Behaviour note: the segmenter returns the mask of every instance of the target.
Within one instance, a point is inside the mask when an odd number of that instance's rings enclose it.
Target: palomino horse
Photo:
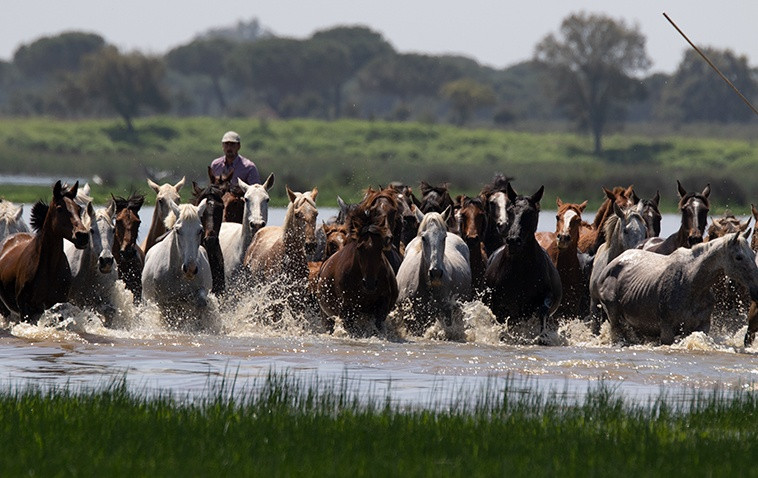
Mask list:
[[[141,278],[144,265],[144,253],[137,243],[140,224],[139,211],[144,202],[144,195],[132,193],[128,199],[121,197],[112,197],[112,203],[115,207],[115,226],[112,253],[117,266],[118,278],[124,282],[126,289],[132,293],[134,304],[140,303],[142,296],[142,287]]]
[[[367,334],[364,321],[367,317],[371,322],[368,326],[380,329],[389,312],[394,306],[398,296],[398,288],[394,272],[384,253],[385,246],[391,242],[392,233],[383,214],[379,210],[370,208],[370,204],[361,204],[347,217],[347,223],[350,229],[350,235],[345,245],[322,264],[316,288],[317,299],[323,316],[328,325],[333,325],[333,317],[340,317],[348,331]]]
[[[206,201],[202,200],[197,207],[191,204],[177,205],[168,199],[166,203],[171,213],[166,220],[167,233],[163,239],[157,243],[147,252],[142,277],[143,296],[145,300],[157,305],[169,326],[189,326],[193,328],[203,327],[209,303],[208,295],[212,287],[212,278],[209,264],[205,250],[201,245],[203,226],[200,219],[206,206]]]
[[[752,300],[758,299],[758,268],[755,262],[755,255],[750,248],[747,240],[748,234],[735,233],[688,248],[679,248],[668,256],[637,249],[626,251],[607,265],[600,278],[599,298],[608,316],[613,340],[617,342],[636,343],[647,340],[658,341],[662,344],[671,345],[677,337],[684,337],[695,331],[709,332],[715,300],[709,289],[725,274],[748,289]]]
[[[89,241],[87,247],[79,249],[69,242],[64,243],[64,250],[70,266],[72,277],[69,299],[71,303],[80,307],[91,307],[105,315],[106,324],[110,323],[116,311],[114,300],[115,285],[118,275],[114,263],[113,248],[115,231],[114,226],[115,204],[111,203],[107,208],[95,210],[90,201],[83,209],[82,223],[89,231]]]
[[[285,286],[305,289],[308,277],[308,270],[306,254],[306,243],[310,237],[313,241],[318,211],[315,203],[318,193],[317,187],[307,193],[294,192],[286,186],[289,202],[283,224],[279,226],[265,226],[257,232],[245,254],[244,265],[249,271],[254,283],[277,282]]]
[[[578,245],[580,230],[583,222],[581,216],[587,205],[587,200],[580,204],[566,203],[557,198],[557,208],[555,238],[545,249],[548,255],[558,271],[561,280],[563,293],[561,303],[556,313],[559,317],[568,318],[584,318],[588,309],[588,297],[589,275],[579,257]]]
[[[11,202],[0,198],[0,243],[9,235],[19,232],[30,232],[30,230],[23,218],[23,205],[17,206]]]
[[[540,208],[539,202],[544,192],[544,185],[532,196],[517,195],[509,182],[507,186],[508,204],[508,231],[505,237],[505,244],[489,258],[485,276],[486,287],[485,301],[499,322],[503,323],[507,320],[522,321],[536,315],[540,322],[539,342],[545,344],[549,343],[547,336],[547,321],[561,304],[562,288],[558,272],[547,254],[537,242],[534,235],[537,228]]]
[[[88,245],[89,235],[80,218],[81,207],[74,201],[78,187],[78,182],[69,188],[64,188],[58,180],[54,185],[52,202],[48,205],[39,200],[32,208],[31,223],[34,233],[17,233],[7,238],[0,246],[0,311],[3,315],[14,314],[24,321],[33,320],[48,308],[58,303],[67,301],[71,280],[71,271],[63,249],[63,239],[69,240],[78,248],[82,249]]]
[[[156,193],[156,202],[148,234],[141,244],[141,248],[146,255],[151,247],[155,244],[157,239],[167,232],[165,221],[170,211],[169,203],[179,204],[180,200],[179,192],[185,182],[185,177],[174,185],[167,184],[159,185],[155,183],[148,178],[147,183]]]
[[[614,259],[623,252],[636,246],[647,238],[648,232],[644,219],[639,211],[643,208],[640,204],[623,210],[617,203],[612,203],[613,214],[604,223],[604,236],[606,240],[599,247],[594,257],[589,285],[590,300],[589,317],[592,330],[595,334],[599,333],[603,316],[599,306],[599,291],[603,269]]]
[[[484,245],[484,239],[487,226],[487,213],[481,197],[471,198],[467,196],[459,196],[457,200],[458,206],[456,214],[458,223],[458,233],[466,244],[469,250],[469,261],[471,268],[472,289],[474,294],[479,295],[484,291],[484,279],[487,261],[487,257]]]
[[[240,187],[244,192],[244,208],[241,222],[222,222],[219,235],[219,241],[223,255],[225,276],[227,282],[236,280],[241,270],[245,254],[257,232],[266,226],[268,219],[269,191],[276,179],[272,172],[263,184],[248,185],[243,181],[239,181]]]
[[[492,255],[495,251],[503,245],[503,238],[508,229],[507,214],[507,203],[508,199],[507,190],[507,186],[512,179],[499,173],[490,184],[484,186],[480,193],[487,212],[487,227],[484,238],[485,250],[488,257]]]
[[[701,193],[692,192],[688,193],[677,179],[678,192],[680,197],[679,208],[681,215],[681,224],[679,230],[665,239],[657,238],[651,238],[637,247],[641,249],[666,255],[681,247],[689,248],[703,241],[703,235],[706,227],[709,209],[709,200],[710,188],[708,184]]]
[[[460,308],[457,300],[469,300],[471,291],[471,271],[468,245],[457,235],[448,231],[447,223],[451,208],[447,207],[443,214],[430,212],[422,216],[417,237],[406,246],[406,254],[396,276],[399,293],[397,302],[410,301],[413,316],[405,315],[404,322],[409,331],[416,334],[422,333],[437,320],[443,326],[451,326],[456,309]]]
[[[222,201],[222,192],[217,186],[211,185],[205,188],[201,188],[193,180],[193,199],[192,204],[197,205],[204,199],[206,200],[206,207],[201,219],[203,226],[203,234],[202,245],[206,250],[211,268],[211,272],[213,280],[212,292],[217,295],[223,294],[225,287],[225,272],[223,255],[219,241],[219,237],[224,211],[224,204]]]
[[[614,215],[613,203],[617,204],[622,210],[635,205],[633,186],[625,188],[616,186],[612,191],[602,187],[603,191],[606,197],[598,210],[592,223],[589,227],[583,226],[580,232],[580,238],[578,247],[580,251],[588,254],[593,257],[601,244],[606,241],[604,225],[607,219]]]

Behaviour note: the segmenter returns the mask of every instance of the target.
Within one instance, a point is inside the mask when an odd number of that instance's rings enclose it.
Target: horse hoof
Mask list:
[[[747,348],[752,346],[754,340],[755,334],[754,332],[749,332],[745,334],[744,343],[744,347]]]

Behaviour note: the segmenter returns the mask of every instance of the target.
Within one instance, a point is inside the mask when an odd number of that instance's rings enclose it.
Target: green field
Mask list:
[[[431,183],[448,182],[452,194],[476,194],[498,171],[516,178],[514,185],[518,192],[530,194],[545,184],[546,194],[542,204],[553,205],[557,195],[565,201],[580,202],[588,198],[591,209],[603,201],[602,187],[633,184],[641,197],[650,197],[660,190],[664,209],[674,209],[677,201],[676,180],[681,180],[687,190],[701,190],[710,182],[714,212],[729,207],[736,213],[748,213],[750,203],[758,203],[758,183],[754,173],[758,160],[758,142],[738,138],[630,133],[609,135],[604,139],[605,152],[601,157],[593,156],[591,137],[568,133],[536,133],[490,129],[465,129],[447,125],[348,120],[337,121],[188,118],[153,118],[137,120],[135,135],[129,134],[117,120],[62,121],[44,118],[24,119],[0,119],[0,174],[18,173],[91,178],[98,174],[105,182],[101,188],[92,184],[97,202],[104,202],[111,193],[123,195],[133,190],[148,193],[144,179],[156,171],[168,171],[167,181],[175,181],[184,176],[207,185],[206,168],[212,158],[220,156],[220,136],[227,129],[237,129],[243,140],[241,153],[256,161],[263,176],[273,172],[277,175],[272,197],[274,205],[286,204],[285,184],[300,192],[316,186],[320,189],[319,205],[336,206],[336,194],[349,201],[357,201],[366,187],[382,185],[394,180],[417,186],[421,179]],[[1,186],[0,195],[15,201],[30,201],[50,194],[45,188]]]
[[[191,400],[169,393],[148,395],[130,392],[123,381],[92,391],[23,389],[0,392],[0,476],[528,476],[758,476],[758,403],[755,392],[740,391],[729,394],[716,390],[677,401],[663,395],[642,405],[628,402],[601,383],[577,403],[560,393],[486,389],[432,405],[419,408],[393,405],[389,400],[364,398],[347,387],[344,381],[302,380],[281,373],[272,374],[250,390],[236,390],[227,383]]]

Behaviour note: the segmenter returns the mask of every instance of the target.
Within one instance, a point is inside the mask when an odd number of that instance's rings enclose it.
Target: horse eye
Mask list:
[[[556,220],[560,220],[560,215],[556,215]]]

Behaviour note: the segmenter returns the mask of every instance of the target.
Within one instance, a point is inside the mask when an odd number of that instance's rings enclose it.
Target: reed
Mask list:
[[[526,390],[508,385],[498,390],[492,384],[475,393],[464,391],[451,397],[431,397],[427,406],[406,406],[395,403],[390,396],[376,399],[358,392],[346,375],[338,379],[298,378],[285,372],[270,373],[264,379],[240,389],[233,378],[211,385],[202,397],[178,396],[172,392],[131,391],[124,379],[96,389],[18,387],[0,393],[0,475],[5,476],[433,476],[688,476],[746,476],[758,474],[758,465],[753,458],[758,450],[758,403],[752,390],[695,392],[680,400],[663,393],[646,403],[635,403],[618,395],[613,388],[601,382],[582,399],[570,398],[567,393]]]

